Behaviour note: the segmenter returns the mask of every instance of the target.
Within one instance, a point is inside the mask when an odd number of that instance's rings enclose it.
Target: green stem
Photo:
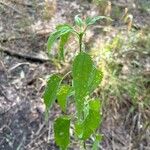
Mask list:
[[[80,149],[82,150],[86,150],[86,145],[85,141],[81,140],[80,143]]]
[[[72,72],[70,71],[68,72],[62,77],[61,81],[62,81]]]
[[[79,40],[80,52],[82,52],[82,46],[83,34],[85,33],[81,32],[79,35]]]
[[[84,140],[83,145],[85,150],[86,150],[86,142]]]

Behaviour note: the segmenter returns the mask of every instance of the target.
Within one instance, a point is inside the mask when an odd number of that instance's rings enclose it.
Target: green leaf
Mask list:
[[[96,23],[96,21],[104,19],[111,20],[109,17],[103,16],[98,16],[91,18],[92,17],[87,17],[87,19],[85,21],[87,26],[88,26],[92,25]]]
[[[55,74],[53,75],[49,78],[49,79],[47,83],[47,85],[44,92],[43,99],[44,97],[44,102],[46,106],[46,110],[48,111],[52,105],[56,98],[57,90],[58,90],[61,79],[60,77]]]
[[[48,39],[47,45],[48,51],[49,54],[50,52],[50,51],[55,41],[60,37],[61,37],[61,36],[73,31],[72,27],[69,27],[71,26],[64,24],[66,25],[60,25],[56,27],[57,30],[50,35]]]
[[[58,37],[59,39],[60,33],[61,32],[56,31],[54,32],[50,35],[48,39],[47,44],[48,53],[50,53],[51,49],[54,44],[54,43],[57,39]]]
[[[64,47],[67,42],[69,38],[70,32],[67,33],[61,36],[59,47],[59,55],[60,59],[64,60]]]
[[[91,109],[95,111],[99,112],[103,111],[100,109],[102,109],[102,105],[100,100],[98,99],[93,100],[89,101],[89,109]]]
[[[75,91],[75,95],[77,111],[79,115],[80,116],[81,116],[84,106],[85,96],[86,96],[92,92],[100,83],[102,79],[103,76],[101,71],[95,68],[95,67],[90,56],[87,54],[83,52],[82,52],[78,54],[74,60],[73,65],[72,71],[73,79],[73,84]]]
[[[83,25],[83,21],[82,20],[79,16],[80,15],[76,15],[74,19],[77,26],[81,27]]]
[[[75,92],[76,105],[78,114],[79,119],[80,118],[83,110],[84,104],[84,97],[88,94],[89,88],[88,82],[90,78],[93,67],[93,63],[91,57],[87,54],[83,52],[80,52],[75,58],[73,64],[72,72],[73,78],[73,84]]]
[[[65,85],[61,86],[61,87],[58,92],[57,95],[58,103],[60,106],[61,107],[62,111],[66,112],[67,100],[68,95],[69,97],[71,87],[68,85]]]
[[[68,33],[68,30],[71,32],[75,30],[68,24],[60,24],[56,26],[56,31],[60,31],[61,33],[61,35],[66,34],[67,31]]]
[[[101,135],[97,135],[96,134],[95,139],[93,146],[92,145],[92,150],[99,150],[99,144],[102,140],[103,136]]]
[[[89,102],[89,110],[88,114],[85,119],[81,122],[78,122],[75,126],[75,132],[80,139],[84,140],[88,139],[91,135],[92,134],[93,134],[100,125],[101,121],[102,121],[102,117],[100,113],[100,111],[101,105],[99,100],[93,100]]]
[[[91,76],[88,83],[89,83],[89,93],[93,92],[101,82],[103,77],[103,74],[101,70],[99,70],[93,66],[93,70],[92,71]]]
[[[58,118],[57,118],[54,123],[54,132],[55,140],[56,144],[64,150],[67,148],[70,142],[70,135],[69,131],[70,127],[70,120],[72,120],[68,117],[63,116]]]

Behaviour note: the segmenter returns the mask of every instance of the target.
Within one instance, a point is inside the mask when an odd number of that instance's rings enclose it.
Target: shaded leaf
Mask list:
[[[57,95],[58,103],[60,106],[62,110],[62,111],[66,112],[67,101],[67,97],[69,96],[71,88],[69,85],[65,85],[61,86],[61,87],[58,92]]]
[[[104,19],[111,20],[109,17],[103,16],[98,16],[91,18],[92,17],[87,17],[87,19],[85,21],[87,26],[92,25],[96,23],[96,21]]]
[[[76,15],[74,19],[77,26],[81,27],[83,25],[83,21],[82,20],[79,16],[80,15]]]
[[[60,59],[64,60],[64,47],[67,42],[69,38],[70,32],[67,33],[61,36],[59,47],[59,55]]]
[[[47,112],[49,108],[50,110],[51,105],[52,105],[56,98],[57,90],[58,90],[61,79],[60,77],[54,74],[54,75],[51,76],[48,81],[43,95],[45,106],[46,104],[46,108]]]
[[[93,70],[92,71],[91,76],[88,83],[89,83],[89,93],[93,92],[101,82],[103,77],[103,75],[102,71],[99,70],[93,66]]]
[[[95,138],[94,145],[93,143],[92,150],[99,150],[99,144],[102,140],[102,135],[96,135]]]
[[[64,117],[60,117],[55,120],[54,125],[54,132],[55,140],[56,144],[64,150],[66,149],[70,142],[70,135],[69,131],[70,127],[70,118],[68,117],[62,116]]]
[[[72,29],[72,27],[68,24],[59,24],[56,26],[56,30],[61,30],[65,28],[69,28]]]
[[[66,25],[60,25],[56,28],[57,30],[50,35],[48,39],[47,45],[48,51],[49,54],[50,52],[50,51],[54,43],[57,39],[63,35],[64,35],[74,30],[71,28],[73,27],[69,27],[71,26],[64,24]]]

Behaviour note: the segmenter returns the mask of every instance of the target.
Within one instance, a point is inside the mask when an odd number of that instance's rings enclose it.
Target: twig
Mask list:
[[[23,65],[30,65],[30,63],[26,62],[22,63],[18,63],[14,66],[9,69],[8,72],[10,72],[15,69]]]
[[[17,146],[17,150],[22,150],[23,146],[24,148],[24,142],[25,144],[26,136],[24,132],[23,137],[19,145]]]
[[[37,140],[47,132],[46,128],[43,132],[36,137],[33,138],[30,143],[25,146],[26,149],[29,149],[32,145],[32,144],[36,143],[36,139]]]
[[[17,4],[29,7],[32,7],[32,4],[20,2],[20,1],[11,0],[11,2]]]
[[[0,85],[0,94],[7,100],[5,101],[12,102],[6,95],[4,91],[4,89],[2,85]]]
[[[6,42],[12,41],[26,39],[34,37],[33,36],[33,33],[31,36],[30,31],[25,31],[21,30],[23,31],[17,30],[15,31],[19,32],[23,32],[29,35],[21,36],[17,36],[17,38],[14,34],[14,36],[8,35],[8,37],[0,38],[0,42],[3,42],[1,43]],[[48,35],[50,32],[50,30],[45,29],[44,31],[44,29],[40,31],[37,31],[34,35],[35,36],[43,37],[44,36]],[[29,28],[31,28],[30,26]]]
[[[35,136],[38,136],[42,130],[43,130],[46,125],[45,121],[43,124],[41,124],[38,130],[35,134]]]
[[[21,13],[23,12],[21,12],[8,4],[4,2],[0,1],[0,5],[1,4],[9,8],[10,8],[22,16],[26,16],[25,15]]]
[[[11,36],[4,38],[0,39],[0,42],[5,42],[9,41],[7,42],[11,41],[24,39],[27,38],[25,39],[32,37],[29,35],[22,37],[17,36],[19,37],[12,36],[10,37]]]
[[[13,56],[21,59],[25,59],[29,61],[43,63],[51,61],[50,60],[48,57],[41,57],[33,55],[29,54],[31,55],[27,54],[23,54],[23,53],[8,49],[8,48],[1,46],[0,47],[0,51],[1,51],[11,56]]]
[[[125,8],[129,6],[130,5],[124,4],[126,3],[122,4],[117,2],[112,2],[112,5],[115,6],[122,8]]]
[[[51,139],[51,134],[52,130],[51,132],[52,128],[51,121],[49,121],[48,124],[48,140],[47,138],[48,142],[49,144]]]
[[[148,122],[145,126],[143,130],[142,132],[141,130],[141,133],[134,137],[133,141],[133,145],[132,150],[135,146],[136,148],[137,143],[139,143],[142,138],[143,135],[150,126],[150,122]]]

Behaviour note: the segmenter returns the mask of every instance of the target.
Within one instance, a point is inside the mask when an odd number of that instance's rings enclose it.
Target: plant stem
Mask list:
[[[84,140],[83,145],[85,150],[86,150],[86,142]]]
[[[72,72],[70,71],[68,72],[62,77],[61,81],[62,81]]]
[[[85,33],[81,32],[79,35],[79,40],[80,52],[82,52],[82,44],[83,34]]]
[[[85,141],[81,140],[80,143],[80,149],[82,150],[86,150],[86,145]]]

